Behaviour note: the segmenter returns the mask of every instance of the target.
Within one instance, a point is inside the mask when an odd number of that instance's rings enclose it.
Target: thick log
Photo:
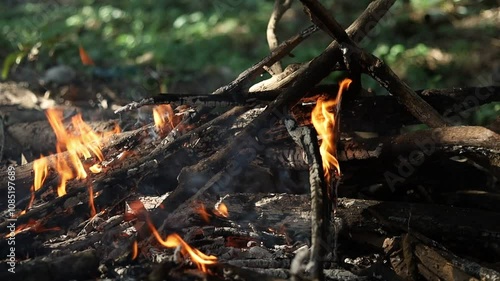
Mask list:
[[[133,150],[137,145],[142,144],[141,139],[147,137],[148,126],[136,131],[116,135],[116,139],[107,142],[110,147],[106,150],[115,150],[111,158],[111,164],[98,174],[93,174],[91,178],[84,181],[71,180],[67,184],[67,190],[86,191],[87,186],[91,183],[95,186],[102,188],[109,185],[126,183],[129,179],[129,189],[134,186],[134,181],[158,171],[160,163],[154,158],[161,158],[168,168],[180,170],[184,165],[196,163],[198,157],[185,157],[189,150],[193,148],[200,151],[206,151],[208,147],[196,146],[189,147],[184,144],[194,142],[198,138],[202,140],[214,135],[214,130],[219,126],[227,127],[239,122],[236,118],[249,108],[237,107],[231,110],[185,134],[174,139],[166,138],[163,142],[163,146],[141,145],[141,149]],[[16,169],[16,196],[18,205],[30,198],[30,189],[33,179],[31,162]],[[38,219],[45,214],[47,209],[60,207],[61,203],[53,205],[46,204],[40,208],[30,211],[17,219],[18,224],[26,223],[30,218]],[[223,146],[228,137],[234,131],[225,129],[217,134],[221,139],[213,144]],[[46,181],[45,188],[56,185],[57,173],[49,171],[50,176]],[[133,153],[129,156],[117,159],[118,152],[124,145]],[[10,212],[5,201],[0,205],[3,212]],[[9,222],[5,220],[0,224],[0,227],[5,227]],[[48,156],[49,161],[55,161],[56,155]],[[0,191],[7,194],[7,183]],[[0,180],[6,183],[8,179],[4,176]],[[68,198],[62,197],[58,201],[63,202]],[[167,146],[168,150],[158,149]],[[18,208],[25,208],[24,204]],[[68,156],[63,153],[63,158]],[[209,149],[217,149],[213,147]]]
[[[474,257],[479,261],[500,261],[500,255],[493,245],[500,242],[500,238],[496,234],[500,232],[500,226],[497,222],[498,213],[471,209],[432,204],[413,204],[394,202],[383,202],[367,200],[340,198],[336,217],[341,219],[340,238],[341,244],[348,241],[352,241],[363,244],[368,243],[381,249],[385,238],[406,233],[409,228],[441,243],[457,255],[465,255]],[[273,231],[284,235],[290,244],[309,241],[310,237],[310,195],[268,194],[229,194],[224,197],[223,202],[228,207],[229,213],[228,223],[235,223],[241,227],[239,231],[258,232],[253,238],[266,244],[265,232],[269,232],[269,226],[272,226]],[[191,219],[200,216],[191,204],[183,204],[176,211],[168,216],[165,222],[170,230],[179,229],[185,229],[196,225],[198,221]],[[218,194],[206,194],[202,200],[208,208],[218,202]],[[342,248],[339,248],[339,256],[343,257]]]
[[[420,166],[426,158],[437,152],[443,153],[448,156],[453,155],[467,156],[490,170],[496,176],[500,176],[500,135],[483,127],[475,126],[456,126],[458,127],[441,128],[418,131],[408,133],[392,137],[383,137],[364,139],[357,137],[342,138],[338,146],[338,161],[362,160],[378,158],[384,161],[401,157],[414,166]],[[292,169],[307,169],[303,150],[298,147],[281,149],[277,147],[268,147],[264,153],[266,162]]]
[[[430,239],[419,233],[412,231],[408,233],[404,234],[400,237],[384,240],[385,250],[390,256],[390,260],[393,267],[400,276],[410,280],[417,280],[423,277],[427,280],[500,280],[500,272],[481,265],[476,262],[462,258],[451,252],[435,240]]]

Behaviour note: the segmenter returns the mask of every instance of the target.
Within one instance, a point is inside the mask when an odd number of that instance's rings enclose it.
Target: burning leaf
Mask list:
[[[321,137],[322,141],[320,148],[326,183],[331,183],[332,171],[334,168],[338,175],[341,175],[339,163],[336,157],[337,152],[336,143],[336,139],[338,136],[338,116],[340,109],[340,105],[343,91],[347,89],[352,80],[348,79],[344,79],[340,84],[336,98],[328,100],[323,98],[318,98],[316,105],[311,114],[312,122],[319,136]]]
[[[80,44],[79,49],[79,53],[81,61],[83,65],[95,65],[93,61],[82,46]]]

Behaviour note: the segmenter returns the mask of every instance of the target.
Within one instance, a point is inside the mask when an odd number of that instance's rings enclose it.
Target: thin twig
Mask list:
[[[292,0],[275,0],[274,8],[269,20],[267,28],[267,39],[270,51],[272,51],[278,47],[278,39],[276,33],[277,24],[283,15],[291,6]],[[271,75],[276,75],[282,72],[282,68],[281,63],[278,61],[270,67]]]

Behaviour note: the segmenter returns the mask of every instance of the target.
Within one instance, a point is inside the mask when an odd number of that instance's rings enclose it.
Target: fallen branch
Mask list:
[[[278,39],[276,33],[277,24],[283,15],[291,6],[292,0],[275,0],[275,4],[268,23],[266,35],[267,35],[267,39],[270,51],[272,51],[278,47]],[[274,76],[282,72],[281,63],[278,61],[270,67],[271,74]]]
[[[364,71],[369,74],[398,99],[398,101],[408,109],[415,117],[431,127],[441,127],[449,125],[437,112],[414,92],[406,83],[402,82],[392,70],[379,59],[369,54],[358,48],[356,42],[351,39],[340,25],[326,10],[317,0],[302,0],[301,1],[309,11],[313,22],[319,24],[321,28],[325,29],[327,33],[339,42],[343,55],[345,64],[348,70],[356,66],[350,66],[354,56],[359,59],[362,63],[357,62],[357,66],[362,65]]]
[[[304,150],[308,160],[309,170],[309,179],[311,195],[311,245],[309,261],[307,265],[306,270],[314,280],[323,280],[323,267],[321,263],[327,252],[325,248],[328,244],[330,234],[328,226],[331,220],[331,207],[332,203],[329,199],[327,193],[328,185],[323,174],[323,168],[316,132],[309,127],[298,127],[294,119],[288,118],[283,121],[290,135],[299,146]]]

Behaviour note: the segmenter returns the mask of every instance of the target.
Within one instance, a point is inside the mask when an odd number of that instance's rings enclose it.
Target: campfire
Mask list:
[[[455,126],[447,113],[449,108],[477,96],[483,97],[476,105],[498,100],[498,87],[413,90],[379,59],[357,46],[395,1],[377,0],[372,2],[358,19],[345,31],[318,1],[301,1],[314,24],[273,49],[269,55],[211,94],[189,93],[168,93],[146,98],[114,108],[111,118],[95,118],[105,110],[59,108],[46,110],[42,119],[34,123],[10,124],[5,131],[11,136],[20,131],[38,132],[40,137],[32,136],[31,153],[5,154],[1,189],[8,201],[2,202],[2,252],[5,269],[0,274],[2,280],[30,280],[47,278],[51,280],[125,279],[138,280],[370,280],[374,276],[382,280],[500,280],[499,256],[498,191],[500,138],[497,127]],[[309,62],[282,68],[280,61],[309,36],[320,30],[334,39],[323,53]],[[374,95],[362,87],[361,74],[368,74],[392,95]],[[331,71],[342,71],[344,79],[332,84],[319,84]],[[415,124],[426,125],[426,129],[414,131],[402,130]],[[95,64],[81,47],[80,54],[90,66]],[[254,83],[266,70],[272,75],[270,79]]]

